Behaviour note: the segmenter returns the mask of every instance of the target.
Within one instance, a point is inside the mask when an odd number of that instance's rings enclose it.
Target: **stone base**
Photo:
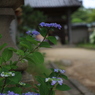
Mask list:
[[[23,72],[22,73],[22,82],[28,83],[26,82],[33,82],[34,81],[33,76],[25,71]]]

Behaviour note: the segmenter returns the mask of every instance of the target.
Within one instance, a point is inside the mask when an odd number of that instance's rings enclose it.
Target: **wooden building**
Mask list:
[[[65,42],[66,35],[67,36],[69,44],[73,43],[72,42],[72,38],[71,34],[72,36],[71,27],[71,14],[77,10],[82,4],[82,1],[80,0],[24,0],[24,5],[29,5],[35,9],[33,10],[39,10],[43,12],[48,16],[48,18],[47,22],[55,22],[61,24],[63,28],[62,29],[62,30],[58,32],[58,30],[55,31],[52,35],[56,36],[55,35],[59,36],[62,44],[65,44],[66,40]],[[65,33],[65,29],[64,28],[65,25],[67,25],[67,33]]]

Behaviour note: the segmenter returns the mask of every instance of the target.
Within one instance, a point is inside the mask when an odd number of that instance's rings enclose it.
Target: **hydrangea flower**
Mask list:
[[[42,27],[52,27],[60,29],[63,27],[59,24],[55,23],[49,23],[41,22],[39,25]]]
[[[57,83],[60,85],[64,84],[63,83],[63,79],[61,78],[53,77],[51,78],[47,78],[46,77],[45,82],[51,82],[51,85],[55,85]]]
[[[25,86],[26,84],[27,83],[19,82],[19,85]]]
[[[46,77],[45,82],[47,82],[52,78],[47,78]]]
[[[14,91],[9,91],[6,93],[0,93],[0,95],[41,95],[38,93],[30,92],[19,94],[12,92]]]
[[[25,93],[21,94],[23,95],[41,95],[39,93],[29,92]]]
[[[58,78],[59,80],[58,81],[59,85],[62,85],[63,83],[63,79],[62,78]]]
[[[39,35],[40,33],[39,32],[35,30],[31,31],[30,30],[26,32],[26,34],[31,35]]]
[[[54,72],[58,72],[56,73],[60,72],[61,74],[65,73],[65,70],[58,69],[54,69]]]
[[[15,73],[11,72],[2,72],[0,75],[2,77],[4,77],[15,76]]]

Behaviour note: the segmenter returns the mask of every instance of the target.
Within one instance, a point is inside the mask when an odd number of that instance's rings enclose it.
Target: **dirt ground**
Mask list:
[[[46,53],[46,57],[45,59],[47,60],[54,61],[67,60],[71,62],[72,64],[69,66],[65,67],[66,71],[66,72],[68,75],[68,76],[78,80],[80,82],[85,86],[89,88],[91,91],[95,92],[95,50],[91,50],[87,49],[78,48],[66,46],[54,46],[54,47],[47,49],[42,49],[39,51]]]

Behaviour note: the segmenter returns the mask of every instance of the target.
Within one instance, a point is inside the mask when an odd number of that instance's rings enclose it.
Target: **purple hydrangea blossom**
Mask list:
[[[50,78],[46,78],[45,82],[51,82],[51,85],[55,85],[57,83],[60,85],[64,84],[63,83],[63,79],[61,78],[54,77]]]
[[[31,35],[39,35],[40,33],[39,32],[35,30],[31,31],[30,30],[26,32],[26,34]]]
[[[58,81],[59,85],[62,85],[63,83],[63,79],[62,78],[58,78],[59,80]]]
[[[41,95],[39,93],[29,92],[25,93],[21,94],[23,95]]]
[[[39,25],[42,27],[54,27],[60,29],[63,27],[59,24],[55,23],[49,23],[41,22]]]
[[[51,85],[55,85],[57,82],[58,81],[52,80]]]
[[[58,72],[60,70],[58,69],[54,69],[54,72]]]
[[[61,74],[65,73],[65,70],[58,69],[54,69],[54,72],[58,72],[56,73],[60,72]]]
[[[61,74],[65,73],[65,70],[61,70],[59,71]]]
[[[14,91],[9,91],[6,93],[0,93],[0,95],[41,95],[38,93],[30,92],[19,94],[12,92]]]

